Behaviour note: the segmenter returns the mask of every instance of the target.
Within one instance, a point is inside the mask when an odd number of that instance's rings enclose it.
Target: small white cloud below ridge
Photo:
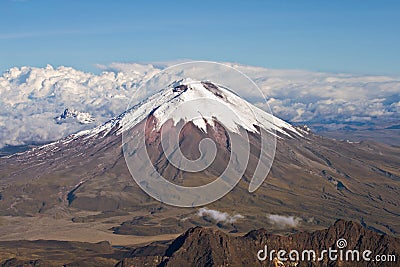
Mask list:
[[[239,219],[241,219],[245,217],[240,214],[230,215],[229,213],[211,209],[205,208],[200,208],[198,211],[197,215],[200,217],[208,217],[210,218],[217,223],[230,223],[228,224],[234,223]]]
[[[267,214],[267,218],[270,224],[278,226],[278,227],[283,229],[288,228],[297,228],[302,220],[301,218],[293,216],[289,216],[273,214]]]

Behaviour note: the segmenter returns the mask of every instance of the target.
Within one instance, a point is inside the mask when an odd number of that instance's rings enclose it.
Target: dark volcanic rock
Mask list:
[[[135,249],[128,257],[119,262],[116,266],[236,266],[280,266],[268,260],[263,261],[257,260],[257,252],[266,245],[269,251],[282,249],[288,252],[292,250],[302,251],[311,249],[316,251],[318,257],[323,249],[337,249],[337,240],[344,238],[347,242],[347,246],[342,250],[357,250],[361,253],[365,250],[372,250],[371,259],[377,255],[395,255],[397,262],[388,262],[382,263],[362,261],[330,261],[327,256],[321,261],[316,261],[284,262],[285,266],[296,266],[300,267],[313,266],[343,267],[380,266],[400,266],[399,260],[400,256],[400,239],[386,235],[381,235],[365,228],[357,223],[342,220],[338,220],[335,224],[327,229],[313,232],[301,232],[285,236],[273,235],[268,233],[266,229],[254,230],[243,236],[234,236],[215,229],[198,227],[191,228],[168,245],[154,243],[144,247]]]

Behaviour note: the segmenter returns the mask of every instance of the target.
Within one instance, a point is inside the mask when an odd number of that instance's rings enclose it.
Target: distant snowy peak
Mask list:
[[[109,131],[118,125],[117,135],[129,129],[130,129],[147,118],[151,115],[155,117],[156,124],[154,130],[158,131],[167,121],[172,120],[175,126],[180,121],[186,122],[190,121],[202,131],[207,132],[207,125],[213,127],[216,120],[225,127],[228,131],[239,133],[241,128],[250,132],[258,132],[260,127],[265,130],[274,134],[277,132],[283,135],[290,137],[294,134],[302,137],[302,134],[291,125],[276,117],[254,106],[226,88],[215,84],[209,81],[198,81],[190,79],[183,79],[174,82],[164,89],[144,100],[116,118],[95,129],[77,134],[77,136],[86,135],[92,135]]]
[[[77,122],[81,124],[90,124],[94,122],[95,120],[93,116],[89,113],[85,112],[80,112],[76,110],[66,108],[62,114],[54,118],[56,123],[59,124],[71,122]]]

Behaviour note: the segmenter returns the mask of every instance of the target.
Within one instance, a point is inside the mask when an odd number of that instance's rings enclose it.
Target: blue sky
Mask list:
[[[30,65],[35,66],[44,66],[48,63],[55,65],[66,65],[89,71],[96,71],[94,63],[106,64],[112,62],[146,62],[185,59],[230,61],[273,68],[296,69],[305,69],[319,71],[400,75],[400,1],[394,1],[129,1],[82,1],[0,0],[0,72],[14,66]]]

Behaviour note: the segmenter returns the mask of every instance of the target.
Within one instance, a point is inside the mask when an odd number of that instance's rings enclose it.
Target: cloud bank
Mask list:
[[[233,223],[240,219],[244,218],[245,217],[239,214],[233,215],[231,215],[225,212],[221,212],[219,211],[206,208],[200,208],[197,214],[198,216],[203,217],[209,217],[214,221],[217,223]]]
[[[55,69],[49,65],[44,68],[24,67],[11,69],[5,72],[0,77],[0,148],[6,145],[20,145],[36,141],[53,141],[75,132],[94,127],[103,123],[126,110],[131,97],[140,85],[142,80],[150,77],[159,70],[151,66],[138,66],[136,71],[126,72],[116,72],[109,70],[104,70],[101,74],[97,75],[62,66]],[[93,117],[93,123],[89,124],[81,123],[81,120],[69,120],[70,123],[58,123],[53,119],[63,113],[65,109],[74,110],[79,115],[83,114],[87,117]]]
[[[373,122],[377,119],[382,120],[397,121],[400,117],[399,113],[400,97],[400,77],[322,73],[306,71],[284,70],[275,70],[243,66],[238,66],[238,68],[253,78],[267,97],[267,102],[276,116],[288,121],[298,123],[358,123]],[[266,106],[265,101],[254,100],[253,102],[260,107]],[[250,97],[251,92],[247,92]]]
[[[64,66],[54,68],[49,65],[43,68],[27,67],[13,68],[3,73],[0,77],[0,148],[6,145],[19,145],[38,141],[50,141],[62,138],[69,134],[99,125],[125,111],[132,96],[136,94],[139,99],[154,92],[137,91],[141,84],[165,67],[173,64],[172,61],[157,64],[117,63],[96,66],[103,72],[99,74],[88,73]],[[276,116],[292,123],[308,124],[319,123],[333,127],[344,124],[368,124],[392,122],[397,123],[400,119],[400,77],[322,73],[317,72],[290,70],[278,70],[227,63],[246,74],[255,81],[267,98],[267,102]],[[67,108],[94,118],[90,124],[83,124],[76,120],[68,120],[68,123],[56,123],[55,118],[64,112]],[[261,108],[266,108],[267,105],[258,92],[253,92],[245,88],[240,88],[240,95]]]

